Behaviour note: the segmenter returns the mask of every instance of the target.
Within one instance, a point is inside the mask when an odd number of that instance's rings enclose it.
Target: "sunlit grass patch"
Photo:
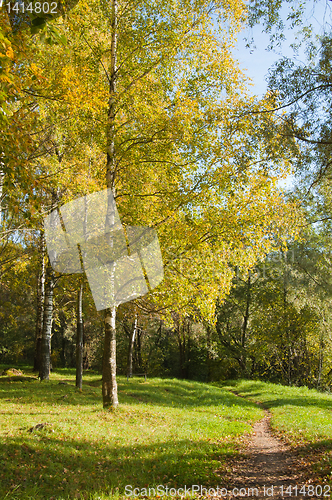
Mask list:
[[[332,439],[332,395],[303,387],[292,387],[268,383],[252,381],[240,381],[230,388],[238,393],[247,397],[252,401],[258,401],[268,408],[272,413],[272,424],[275,429],[286,432],[290,440],[297,442],[300,437],[307,441],[316,441],[320,439]]]

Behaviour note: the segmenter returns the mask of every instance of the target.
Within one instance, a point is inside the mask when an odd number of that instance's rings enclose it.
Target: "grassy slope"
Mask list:
[[[312,461],[313,470],[332,483],[332,395],[303,387],[290,387],[256,381],[234,381],[223,384],[224,388],[228,388],[245,397],[249,400],[262,403],[265,408],[269,409],[272,415],[271,424],[273,430],[290,444],[308,461]]]
[[[161,484],[176,487],[195,484],[214,486],[223,484],[223,474],[227,467],[227,459],[238,452],[241,436],[251,430],[250,424],[262,417],[262,411],[252,403],[239,398],[220,388],[200,383],[175,380],[149,379],[145,382],[141,379],[128,380],[119,376],[119,392],[120,408],[113,414],[102,409],[100,376],[86,375],[83,393],[76,392],[74,386],[74,371],[59,370],[51,375],[51,382],[21,381],[0,376],[0,498],[34,499],[111,498],[123,497],[125,485],[133,485],[140,488]],[[46,422],[53,425],[29,433],[29,428],[37,424]],[[65,379],[69,385],[59,385]]]

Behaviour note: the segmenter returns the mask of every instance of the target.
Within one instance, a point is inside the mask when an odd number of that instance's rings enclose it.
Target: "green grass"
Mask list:
[[[262,417],[262,412],[255,404],[237,397],[222,388],[196,382],[158,379],[118,379],[120,408],[114,413],[102,409],[100,375],[85,374],[82,394],[75,391],[74,370],[59,370],[51,375],[51,381],[41,383],[36,380],[19,377],[0,377],[0,499],[95,499],[124,498],[125,486],[130,485],[140,488],[162,485],[176,488],[198,484],[207,485],[211,487],[224,484],[223,476],[227,468],[227,461],[239,453],[241,437],[251,431],[251,424]],[[49,423],[43,429],[29,432],[30,428],[40,423]],[[66,381],[68,385],[59,385],[60,381]]]
[[[314,471],[332,480],[332,395],[303,387],[291,387],[257,381],[244,381],[226,382],[223,386],[245,397],[250,401],[255,401],[260,403],[272,413],[271,426],[274,432],[295,448],[297,452],[308,460],[312,460]]]

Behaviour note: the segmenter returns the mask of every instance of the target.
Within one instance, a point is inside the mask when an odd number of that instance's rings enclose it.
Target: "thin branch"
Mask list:
[[[111,83],[111,80],[107,71],[101,59],[102,58],[98,58],[98,62],[101,64],[104,71],[109,84]],[[96,56],[93,49],[89,43],[86,39],[83,33],[82,36],[84,40],[90,49],[93,55],[96,57]]]

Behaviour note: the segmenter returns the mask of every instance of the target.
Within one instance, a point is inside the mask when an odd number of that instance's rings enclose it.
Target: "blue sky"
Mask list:
[[[267,91],[267,83],[266,79],[269,69],[272,65],[283,57],[289,57],[305,64],[305,54],[302,48],[296,56],[290,46],[295,40],[296,31],[288,29],[285,32],[286,39],[281,46],[272,51],[267,50],[269,43],[269,35],[263,32],[262,26],[256,25],[250,32],[247,30],[243,32],[239,36],[237,47],[234,53],[239,62],[241,67],[253,82],[252,93],[260,97]],[[313,27],[313,33],[316,35],[322,35],[325,29],[331,28],[331,20],[332,0],[319,0],[317,3],[308,1],[308,6],[306,12],[306,17]],[[280,181],[279,186],[287,188],[291,188],[294,180],[293,176],[289,176],[286,180]],[[246,48],[246,42],[243,38],[250,34],[254,40],[254,46],[250,48]],[[282,18],[286,21],[287,15],[287,9],[284,9]]]
[[[269,36],[262,32],[262,26],[256,25],[250,32],[253,37],[256,48],[249,49],[245,47],[246,43],[243,38],[249,34],[247,29],[239,35],[237,49],[234,53],[235,57],[239,60],[241,67],[247,69],[246,73],[253,81],[254,85],[252,92],[260,96],[265,93],[267,85],[265,79],[269,68],[277,61],[284,56],[294,58],[305,63],[305,57],[303,49],[295,58],[292,48],[289,46],[295,41],[295,31],[290,29],[285,31],[286,40],[281,47],[276,48],[274,52],[266,50],[269,43]],[[306,17],[313,26],[313,30],[316,35],[323,35],[323,28],[331,20],[332,0],[319,0],[315,3],[309,0],[306,12]],[[284,8],[282,17],[286,21],[288,8]]]

